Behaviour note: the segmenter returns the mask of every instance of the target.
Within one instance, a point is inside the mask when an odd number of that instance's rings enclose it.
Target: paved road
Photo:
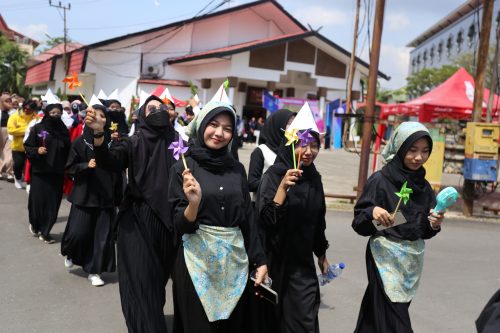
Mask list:
[[[91,286],[82,270],[78,268],[67,271],[59,254],[60,244],[46,245],[29,234],[27,226],[27,195],[24,191],[16,190],[11,183],[0,182],[0,323],[2,332],[126,332],[121,312],[116,274],[104,274],[104,280],[108,282],[104,287],[96,288]],[[474,321],[490,296],[500,287],[500,223],[454,220],[446,220],[442,234],[427,242],[427,250],[422,283],[410,310],[415,332],[474,332]],[[331,262],[345,261],[347,267],[342,277],[322,289],[322,305],[320,311],[320,321],[322,332],[353,332],[361,300],[366,284],[364,257],[367,239],[357,236],[350,227],[352,212],[328,210],[327,215],[328,225],[327,236],[331,244],[327,254]],[[53,230],[54,239],[61,240],[70,206],[64,201],[60,211],[60,217]],[[165,310],[167,321],[172,322],[172,305],[168,301]],[[168,300],[171,300],[170,283],[167,287]]]

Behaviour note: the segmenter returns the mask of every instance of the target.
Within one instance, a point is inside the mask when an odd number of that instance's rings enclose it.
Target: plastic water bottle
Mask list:
[[[323,286],[327,284],[334,279],[338,277],[342,274],[343,269],[345,268],[345,264],[341,262],[341,263],[337,264],[333,264],[328,267],[327,274],[321,274],[323,273],[318,274],[318,278],[320,286]]]

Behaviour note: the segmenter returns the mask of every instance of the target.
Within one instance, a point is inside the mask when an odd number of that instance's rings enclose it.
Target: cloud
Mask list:
[[[48,33],[48,25],[46,24],[28,24],[30,25],[23,26],[11,25],[10,28],[23,34],[37,41],[42,42],[46,40],[47,40],[47,36],[44,34]]]
[[[388,30],[393,31],[398,31],[407,27],[410,25],[410,18],[404,13],[400,12],[398,13],[389,13],[386,18],[386,22]]]
[[[396,89],[406,85],[406,78],[408,74],[409,58],[409,51],[412,49],[402,46],[396,46],[392,44],[385,44],[383,43],[381,47],[379,70],[392,77],[390,81],[381,80],[381,86],[392,89]]]
[[[348,21],[348,17],[347,13],[339,10],[334,9],[330,9],[326,7],[318,6],[309,6],[311,7],[301,8],[296,11],[294,16],[298,18],[301,22],[309,24],[315,28],[320,26],[339,25],[345,25]]]

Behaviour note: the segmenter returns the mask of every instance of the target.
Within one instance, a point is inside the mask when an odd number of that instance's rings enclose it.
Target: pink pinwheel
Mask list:
[[[45,147],[45,143],[46,139],[49,134],[47,131],[43,130],[37,135],[42,139],[42,146]]]
[[[185,169],[187,169],[187,165],[184,157],[184,153],[186,153],[189,147],[185,147],[182,139],[179,135],[179,137],[178,141],[176,141],[172,142],[170,146],[167,148],[172,150],[173,156],[177,161],[181,156]]]

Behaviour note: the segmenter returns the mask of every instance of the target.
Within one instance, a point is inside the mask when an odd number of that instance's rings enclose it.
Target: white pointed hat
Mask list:
[[[311,109],[310,108],[308,103],[306,102],[299,111],[294,119],[288,128],[288,130],[296,129],[301,130],[312,129],[310,130],[319,134],[320,134],[318,127]]]
[[[118,93],[118,89],[114,89],[116,90],[112,90],[114,91],[112,92],[107,96],[107,100],[117,100],[117,101],[119,100]]]
[[[165,97],[166,98],[173,103],[174,103],[174,101],[172,95],[170,93],[168,88],[165,88],[165,89],[159,97],[162,101]]]
[[[138,108],[142,107],[142,106],[150,95],[150,94],[146,92],[141,89],[139,96],[139,103]]]
[[[98,105],[103,105],[99,99],[95,94],[93,94],[89,102],[89,106],[92,106],[97,104]]]
[[[211,100],[211,102],[215,102],[213,101],[226,103],[230,105],[232,105],[233,104],[228,97],[224,87],[224,83],[223,83],[218,90]]]
[[[47,104],[60,104],[61,102],[59,98],[51,92],[50,88],[49,88],[44,96],[42,96],[42,100],[46,101]]]
[[[103,90],[101,89],[98,94],[97,97],[99,99],[107,99],[107,97]]]

